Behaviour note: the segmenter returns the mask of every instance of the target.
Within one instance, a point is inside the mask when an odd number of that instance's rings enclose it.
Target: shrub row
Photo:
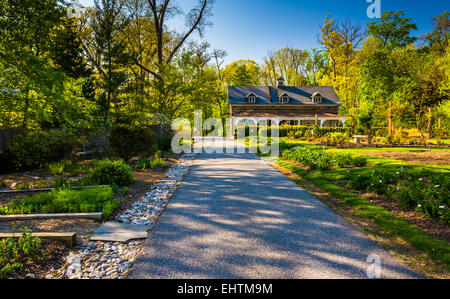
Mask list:
[[[312,170],[327,170],[333,168],[341,168],[349,166],[363,167],[367,165],[367,159],[362,156],[352,156],[351,154],[333,153],[326,153],[323,148],[317,147],[305,147],[301,146],[290,150],[285,150],[282,152],[282,156],[284,159],[294,161],[308,167]]]
[[[52,130],[48,131],[30,131],[20,135],[15,136],[10,147],[10,152],[14,157],[18,168],[40,168],[52,163],[56,163],[64,159],[69,159],[78,151],[80,151],[85,139],[71,132],[62,130]],[[112,128],[109,138],[110,151],[126,161],[136,155],[152,155],[160,149],[164,151],[170,151],[172,136],[169,132],[165,132],[163,137],[156,137],[152,129],[144,126],[138,127],[127,125],[117,125]],[[54,164],[49,166],[56,170],[56,173],[62,172],[61,167],[63,166]]]
[[[279,137],[288,138],[294,138],[298,139],[302,138],[313,137],[320,138],[328,135],[332,133],[348,133],[348,129],[336,127],[337,128],[330,128],[314,126],[315,127],[299,126],[279,126]],[[271,127],[265,127],[245,126],[245,136],[250,136],[250,133],[253,132],[253,134],[261,135],[267,133],[267,137],[271,137]]]
[[[351,189],[383,195],[389,198],[397,201],[407,208],[413,208],[431,218],[439,218],[445,223],[450,223],[450,213],[448,209],[450,205],[450,176],[446,175],[427,174],[409,171],[402,168],[397,172],[386,170],[369,171],[357,174],[350,174],[348,180],[348,185]]]

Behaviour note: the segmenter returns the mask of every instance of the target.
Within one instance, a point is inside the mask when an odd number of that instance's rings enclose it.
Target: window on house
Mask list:
[[[256,102],[256,96],[253,94],[249,94],[251,95],[247,96],[247,99],[248,103],[255,104]]]
[[[322,96],[318,95],[314,97],[314,103],[319,104],[320,104],[324,101],[323,100]]]
[[[281,105],[282,104],[288,104],[290,102],[290,98],[287,94],[283,94],[280,98]]]

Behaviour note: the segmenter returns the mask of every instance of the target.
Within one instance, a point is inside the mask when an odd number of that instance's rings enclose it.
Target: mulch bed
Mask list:
[[[406,221],[411,224],[421,228],[425,232],[435,237],[435,238],[450,242],[450,226],[441,222],[437,219],[430,218],[421,213],[405,208],[398,202],[381,195],[356,191],[347,187],[347,181],[343,180],[334,182],[336,185],[367,199],[378,206],[385,208],[388,211],[395,216]]]

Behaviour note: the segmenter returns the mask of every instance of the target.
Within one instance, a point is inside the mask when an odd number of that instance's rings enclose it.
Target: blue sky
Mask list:
[[[227,63],[240,59],[252,59],[260,63],[269,50],[275,50],[288,46],[302,49],[321,48],[317,41],[321,26],[327,14],[331,14],[333,19],[343,21],[347,20],[364,25],[370,21],[366,13],[369,4],[366,0],[238,0],[216,0],[213,11],[214,15],[210,20],[215,24],[208,29],[204,37],[214,48],[228,51]],[[425,1],[409,0],[381,0],[381,11],[394,11],[401,10],[417,24],[419,29],[413,35],[420,36],[432,30],[433,26],[430,22],[431,18],[439,15],[450,8],[448,0],[429,0]],[[198,0],[177,0],[178,4],[186,11]],[[183,23],[181,19],[173,19],[170,24],[176,28],[183,29]],[[79,0],[82,4],[87,5],[92,4],[94,0]]]

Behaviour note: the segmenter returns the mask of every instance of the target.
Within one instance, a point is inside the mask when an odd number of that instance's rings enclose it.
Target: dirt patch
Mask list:
[[[426,164],[439,165],[450,165],[450,151],[428,151],[424,152],[368,152],[363,154],[377,157],[388,158],[392,158],[414,164],[423,164],[428,165]]]

